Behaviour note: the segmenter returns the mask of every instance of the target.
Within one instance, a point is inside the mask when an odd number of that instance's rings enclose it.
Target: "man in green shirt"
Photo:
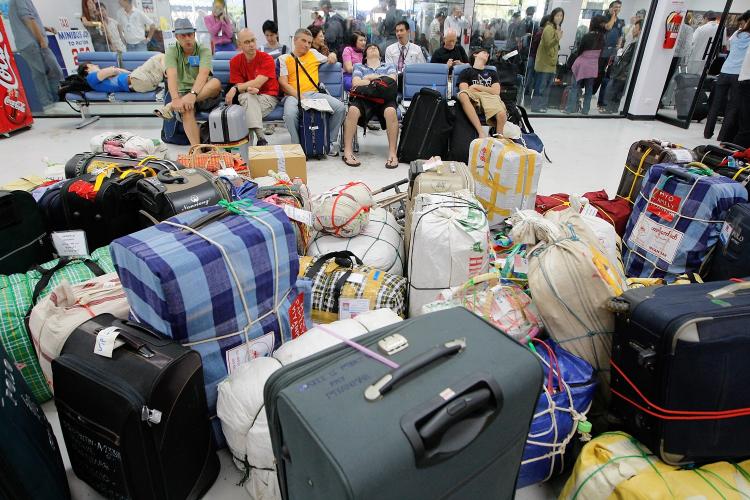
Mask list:
[[[181,114],[185,132],[191,145],[200,144],[200,135],[195,113],[210,110],[217,106],[220,100],[221,84],[217,78],[211,77],[212,57],[210,48],[201,46],[195,39],[195,29],[188,19],[183,18],[175,20],[174,31],[178,43],[166,51],[165,61],[167,80],[167,88],[172,100],[169,104],[156,113],[165,118],[170,118],[173,111]]]

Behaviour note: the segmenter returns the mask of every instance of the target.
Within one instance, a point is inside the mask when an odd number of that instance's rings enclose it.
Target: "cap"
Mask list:
[[[180,18],[174,21],[174,29],[173,31],[175,35],[184,34],[195,33],[196,31],[192,24],[190,20],[186,18]]]

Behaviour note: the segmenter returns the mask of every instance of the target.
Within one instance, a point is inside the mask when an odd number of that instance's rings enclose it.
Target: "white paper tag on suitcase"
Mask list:
[[[274,342],[274,331],[255,339],[251,340],[246,344],[242,344],[234,348],[227,350],[225,355],[228,374],[232,374],[237,368],[255,358],[269,356],[273,350]]]
[[[670,264],[672,263],[685,233],[658,223],[652,220],[643,213],[639,217],[629,238],[629,242],[642,248],[655,255],[662,260]]]
[[[216,172],[216,175],[220,176],[229,177],[238,177],[238,175],[234,168],[228,167],[230,168],[221,169]]]
[[[308,211],[289,205],[283,205],[282,207],[284,211],[290,219],[297,221],[309,226],[313,226],[312,212]]]
[[[427,172],[428,171],[436,168],[440,165],[442,164],[442,159],[439,157],[434,157],[429,160],[423,163],[423,172]]]
[[[357,284],[362,284],[364,281],[364,275],[357,273],[353,273],[347,278],[347,282],[351,282]]]
[[[730,238],[733,231],[733,228],[729,222],[724,222],[720,234],[720,239],[723,244],[727,246]]]
[[[671,150],[675,157],[676,163],[688,163],[694,161],[692,156],[691,151],[684,149],[673,149]]]
[[[370,299],[339,298],[339,319],[351,319],[362,313],[370,310]]]
[[[94,353],[101,356],[111,358],[113,350],[124,344],[124,342],[116,338],[121,331],[115,327],[108,327],[101,330],[97,335],[94,348]]]
[[[89,255],[85,232],[80,230],[73,230],[69,231],[52,232],[52,240],[56,253],[61,257],[81,257]]]

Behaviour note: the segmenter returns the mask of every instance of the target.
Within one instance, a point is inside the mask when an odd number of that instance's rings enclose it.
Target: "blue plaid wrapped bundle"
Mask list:
[[[698,272],[712,247],[717,243],[728,208],[747,201],[747,192],[739,183],[719,175],[703,175],[683,166],[659,164],[651,167],[646,180],[642,186],[626,228],[624,237],[625,247],[623,253],[624,266],[628,277],[658,277],[670,282],[681,274]]]

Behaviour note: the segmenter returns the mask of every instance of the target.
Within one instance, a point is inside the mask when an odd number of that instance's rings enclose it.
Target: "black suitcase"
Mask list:
[[[141,208],[156,220],[161,221],[187,210],[214,205],[223,200],[229,200],[230,196],[223,180],[202,169],[183,169],[179,171],[161,172],[156,176],[139,180],[137,186],[138,197]]]
[[[285,499],[449,499],[513,498],[524,446],[542,381],[542,368],[532,352],[464,308],[453,308],[398,323],[359,337],[355,341],[401,367],[393,369],[363,353],[343,344],[277,370],[265,383],[264,396],[281,493]],[[407,347],[391,350],[388,345],[397,345],[401,339]]]
[[[0,471],[0,498],[7,500],[57,500],[70,498],[66,474],[56,437],[42,410],[35,401],[24,380],[0,344],[0,373],[3,389],[0,393]]]
[[[447,100],[437,91],[427,88],[422,88],[413,98],[403,119],[402,128],[397,153],[400,163],[407,163],[419,159],[427,159],[433,156],[447,157],[451,135],[452,120],[448,108]]]
[[[219,463],[213,445],[203,382],[203,370],[199,354],[172,341],[160,338],[140,324],[115,319],[111,314],[101,314],[79,326],[66,341],[59,357],[52,362],[56,406],[65,443],[74,472],[82,480],[107,498],[160,499],[193,499],[201,497],[210,487],[218,475]],[[111,359],[94,353],[97,336],[105,328],[115,328],[124,344],[113,351]]]
[[[750,277],[750,204],[736,204],[729,209],[721,232],[719,241],[714,247],[710,265],[710,269],[706,277],[706,281],[730,280],[728,279]]]
[[[674,100],[678,119],[684,120],[688,117],[693,100],[698,90],[698,84],[700,79],[700,75],[684,73],[680,73],[674,77],[676,86]]]
[[[447,159],[462,162],[468,164],[469,153],[471,142],[479,137],[478,133],[460,105],[458,103],[455,107],[455,113],[454,124],[452,128],[450,143],[450,151]]]
[[[620,420],[626,430],[669,464],[709,463],[724,460],[735,461],[750,456],[750,366],[747,361],[750,357],[750,294],[743,292],[750,284],[723,281],[710,283],[640,288],[627,291],[612,301],[613,310],[617,310],[611,368],[611,413],[615,420]]]
[[[717,146],[709,144],[705,145],[701,145],[694,148],[697,158],[697,160],[714,170],[723,175],[727,174],[719,172],[719,169],[728,167],[722,165],[722,163],[730,156],[739,151],[744,151],[746,148],[730,143],[724,142]]]
[[[9,191],[0,191],[0,274],[5,275],[26,272],[33,266],[47,261],[52,258],[51,248],[45,223],[41,212],[33,196],[28,192],[19,190]]]
[[[62,181],[47,189],[39,199],[37,203],[41,212],[48,232],[67,230],[67,225],[64,210],[62,204],[61,188],[66,182]]]
[[[150,167],[159,171],[180,169],[182,167],[173,161],[165,159],[151,158],[147,159],[141,158],[123,158],[101,153],[85,152],[74,155],[66,162],[65,169],[65,174],[66,178],[71,179],[85,174],[89,174],[106,167],[110,165],[114,165],[126,167]]]

